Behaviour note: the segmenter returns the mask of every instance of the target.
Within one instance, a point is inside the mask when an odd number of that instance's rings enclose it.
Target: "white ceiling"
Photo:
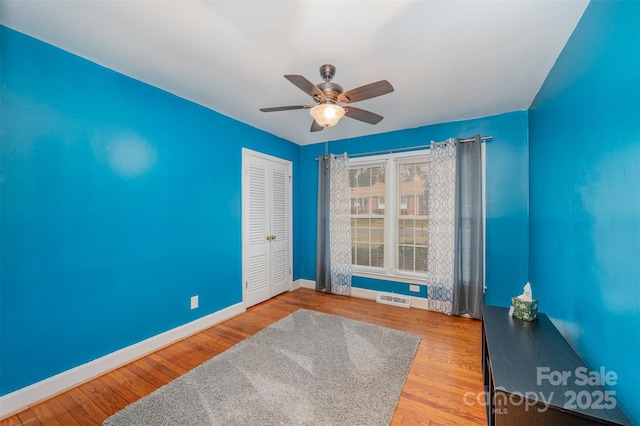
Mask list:
[[[119,72],[162,89],[300,145],[372,134],[497,114],[528,108],[588,4],[588,0],[458,1],[187,1],[119,1],[1,0],[0,23]],[[319,67],[328,62],[338,68],[334,80],[346,90],[386,78],[396,88],[393,93],[352,104],[386,117],[375,126],[345,117],[336,127],[313,133],[309,132],[312,119],[306,110],[260,113],[259,107],[306,104],[313,100],[282,76],[286,74],[300,74],[315,83],[320,83]]]

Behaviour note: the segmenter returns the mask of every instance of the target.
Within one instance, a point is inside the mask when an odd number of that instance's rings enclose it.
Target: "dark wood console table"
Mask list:
[[[540,314],[537,321],[529,322],[510,317],[507,308],[483,305],[482,343],[483,376],[487,406],[488,425],[633,425],[617,405],[615,391],[615,386],[606,388],[599,383],[613,384],[616,380],[615,372],[599,370],[590,371],[545,314]]]

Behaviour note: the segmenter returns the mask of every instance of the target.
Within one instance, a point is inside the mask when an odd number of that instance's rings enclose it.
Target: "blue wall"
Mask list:
[[[246,147],[294,161],[294,175],[297,171],[300,147],[6,28],[1,28],[2,47],[1,256],[1,281],[0,394],[7,393],[241,301],[241,148]],[[190,311],[190,297],[199,294],[200,308]]]
[[[602,366],[618,374],[617,400],[634,422],[640,425],[640,370],[638,366],[640,359],[640,2],[604,2],[591,2],[535,100],[530,113],[530,278],[541,309],[553,318],[593,370]]]
[[[453,137],[469,137],[474,135],[493,136],[493,140],[487,143],[487,265],[486,280],[488,288],[485,299],[488,304],[509,305],[511,296],[520,294],[528,278],[528,124],[528,112],[522,111],[471,120],[434,125],[358,138],[328,142],[328,152],[338,154],[343,152],[356,153],[428,144],[431,140],[440,141]],[[305,214],[300,217],[300,238],[305,242],[298,253],[300,257],[300,278],[315,280],[315,261],[317,194],[317,157],[325,153],[324,143],[304,146],[301,153],[299,179],[304,190],[299,196],[300,205],[304,206]],[[363,288],[420,296],[416,293],[409,292],[407,284],[367,278],[354,277],[352,285]]]

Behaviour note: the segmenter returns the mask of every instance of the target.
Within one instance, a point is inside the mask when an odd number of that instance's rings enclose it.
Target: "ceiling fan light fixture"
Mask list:
[[[323,103],[325,104],[320,104],[310,109],[310,115],[313,117],[317,124],[323,127],[331,127],[336,125],[345,114],[345,109],[338,105],[327,103]]]

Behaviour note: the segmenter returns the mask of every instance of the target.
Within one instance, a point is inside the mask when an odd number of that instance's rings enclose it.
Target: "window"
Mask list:
[[[427,272],[427,176],[429,163],[425,159],[421,161],[398,162],[396,166],[396,181],[400,202],[399,210],[396,218],[397,228],[396,232],[397,238],[397,259],[396,266],[399,271],[412,273]]]
[[[378,269],[384,268],[385,230],[385,208],[384,199],[386,190],[385,178],[386,168],[385,164],[350,167],[351,228],[352,260],[354,265]]]
[[[427,270],[427,177],[429,162],[428,151],[363,158],[350,159],[351,234],[352,258],[355,272],[390,275],[408,278],[423,278]]]

